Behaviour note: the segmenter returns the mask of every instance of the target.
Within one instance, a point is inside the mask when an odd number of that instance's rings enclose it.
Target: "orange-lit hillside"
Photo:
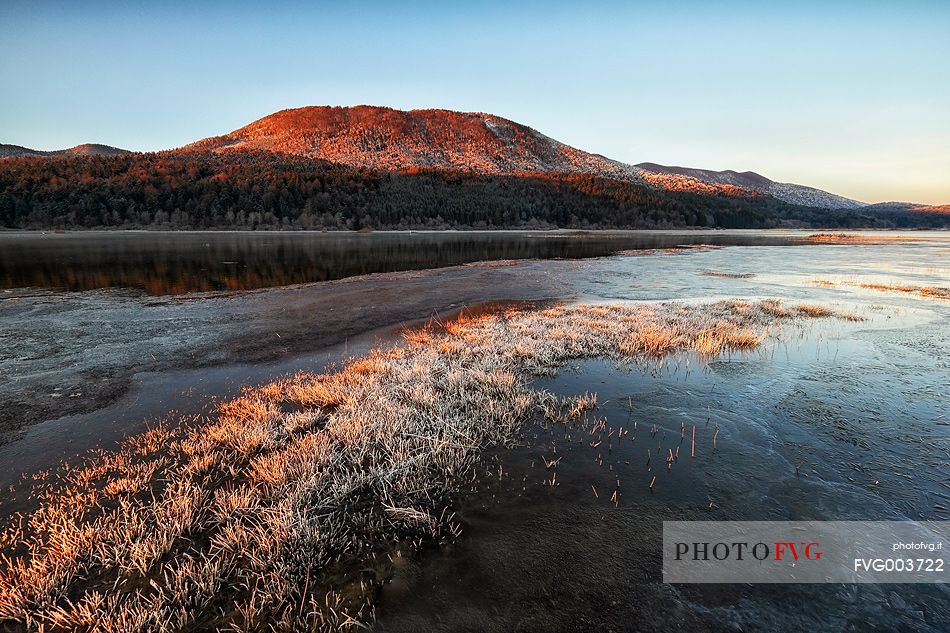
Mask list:
[[[202,140],[182,148],[184,152],[199,151],[232,152],[246,150],[268,150],[316,158],[376,170],[393,171],[429,168],[461,170],[494,175],[524,172],[592,173],[596,175],[632,179],[640,172],[636,168],[570,147],[544,135],[531,128],[491,114],[458,112],[446,110],[422,110],[402,111],[384,107],[367,106],[345,107],[314,106],[280,111],[225,135]]]

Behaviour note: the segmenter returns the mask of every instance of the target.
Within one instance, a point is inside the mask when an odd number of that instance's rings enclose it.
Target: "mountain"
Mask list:
[[[767,195],[791,204],[831,209],[860,209],[868,204],[807,186],[773,181],[755,172],[738,172],[731,170],[720,171],[660,165],[655,163],[641,163],[636,166],[643,170],[645,180],[668,189],[685,190],[696,189],[696,183],[723,185],[730,185]]]
[[[658,165],[654,163],[629,165],[571,147],[522,124],[492,114],[459,112],[438,109],[405,111],[373,106],[340,107],[314,106],[277,112],[227,134],[203,140],[184,147],[178,151],[229,153],[253,150],[263,150],[321,159],[356,167],[389,172],[424,169],[453,170],[496,175],[583,173],[645,184],[661,189],[701,194],[754,197],[770,196],[791,204],[814,207],[856,209],[862,207],[863,203],[805,186],[773,181],[753,172],[715,171]]]
[[[230,153],[251,150],[262,150],[315,158],[362,168],[389,172],[425,169],[454,170],[485,174],[554,173],[587,173],[612,178],[635,179],[639,171],[628,165],[576,149],[544,135],[529,127],[491,114],[458,112],[438,109],[403,111],[385,107],[367,106],[343,107],[313,106],[279,111],[227,134],[202,140],[180,149],[185,152],[206,151]]]
[[[382,173],[457,172],[486,175],[508,176],[585,174],[676,193],[739,198],[770,198],[792,205],[818,209],[864,211],[874,214],[913,213],[947,213],[939,208],[903,203],[872,205],[807,186],[774,181],[755,172],[721,171],[646,163],[630,165],[569,146],[527,126],[495,115],[436,109],[402,111],[386,107],[364,105],[351,107],[314,106],[278,111],[231,132],[192,143],[169,153],[177,155],[201,154],[238,155],[253,152],[271,152],[324,161]],[[128,151],[104,145],[88,144],[64,150],[40,151],[14,145],[0,145],[0,157],[105,156],[124,154]]]
[[[44,153],[20,146],[7,144],[0,144],[0,158],[30,156],[42,156]]]
[[[863,211],[871,213],[906,213],[950,215],[950,204],[940,205],[927,205],[918,203],[902,202],[884,202],[868,205],[862,208]]]
[[[937,208],[903,204],[869,205],[805,186],[776,182],[754,172],[714,171],[652,164],[629,165],[566,145],[523,124],[490,114],[432,110],[401,111],[383,107],[319,107],[282,110],[224,135],[204,139],[178,149],[138,154],[102,145],[88,145],[55,152],[41,152],[16,146],[0,145],[0,227],[21,228],[168,228],[321,229],[673,228],[682,226],[741,228],[794,227],[820,228],[901,227],[947,227],[950,214]],[[86,157],[81,160],[47,160],[49,156]]]
[[[81,156],[108,156],[126,154],[130,153],[130,151],[102,144],[82,144],[68,149],[48,151],[36,150],[16,145],[6,144],[0,144],[0,158],[23,157],[43,157],[64,156],[68,157]]]
[[[54,155],[77,156],[106,156],[127,154],[132,152],[128,150],[102,144],[83,144],[64,150],[53,152]]]

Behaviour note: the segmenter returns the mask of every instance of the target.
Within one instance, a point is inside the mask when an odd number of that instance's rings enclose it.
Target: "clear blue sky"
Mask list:
[[[914,1],[561,3],[557,2],[404,3],[260,3],[62,2],[0,0],[0,141],[49,150],[96,141],[141,151],[168,148],[235,128],[281,108],[320,104],[376,104],[404,108],[433,107],[490,112],[522,122],[569,144],[630,163],[648,161],[720,169],[756,170],[774,179],[808,184],[867,201],[896,200],[950,203],[950,1]]]

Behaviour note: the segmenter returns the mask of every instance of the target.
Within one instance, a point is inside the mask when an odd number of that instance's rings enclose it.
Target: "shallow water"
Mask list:
[[[950,520],[950,305],[945,301],[871,291],[840,284],[868,280],[947,287],[949,247],[940,244],[861,247],[734,248],[692,254],[603,260],[578,272],[585,300],[639,300],[777,296],[787,301],[806,300],[857,312],[867,321],[816,320],[782,330],[780,338],[753,352],[703,362],[688,354],[643,367],[619,368],[600,361],[582,361],[535,385],[563,394],[597,393],[601,404],[593,417],[606,420],[608,431],[591,436],[588,425],[531,429],[517,450],[495,452],[486,467],[482,491],[459,500],[466,535],[453,546],[425,554],[418,565],[405,569],[383,593],[378,627],[380,631],[545,630],[872,630],[945,631],[950,629],[950,593],[945,585],[663,585],[660,552],[662,520]],[[756,274],[746,280],[703,276],[702,271]],[[696,427],[696,457],[690,457],[692,426]],[[835,288],[816,287],[815,279],[835,281]],[[668,469],[666,456],[679,450],[678,457]],[[549,470],[542,461],[559,459]]]

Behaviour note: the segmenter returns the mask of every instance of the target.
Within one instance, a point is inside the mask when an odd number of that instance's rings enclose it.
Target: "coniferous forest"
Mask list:
[[[161,153],[59,158],[9,158],[0,160],[0,226],[11,229],[213,229],[294,230],[577,228],[585,229],[701,227],[747,228],[790,227],[938,227],[947,225],[948,216],[900,211],[828,210],[793,205],[765,196],[718,196],[660,190],[645,185],[584,174],[525,174],[502,176],[418,169],[396,173],[379,173],[292,155],[266,152],[231,154],[165,152]]]

